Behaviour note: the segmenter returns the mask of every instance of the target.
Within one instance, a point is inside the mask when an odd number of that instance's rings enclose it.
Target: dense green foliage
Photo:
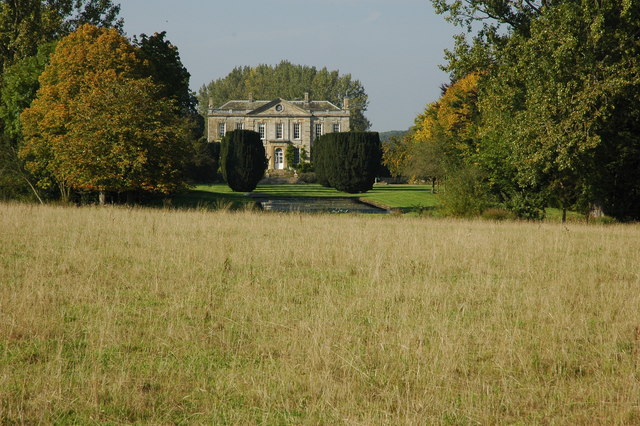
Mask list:
[[[178,108],[186,115],[193,115],[197,114],[196,106],[197,100],[189,88],[190,74],[181,62],[178,48],[166,39],[166,31],[149,36],[142,34],[139,39],[134,37],[133,43],[137,48],[137,54],[150,68],[149,73],[153,78],[154,82],[160,87],[160,96],[174,100]]]
[[[279,97],[289,100],[303,99],[305,91],[309,93],[312,100],[327,100],[340,107],[345,97],[350,99],[349,103],[351,115],[351,130],[365,131],[370,127],[370,123],[364,114],[368,105],[368,97],[360,80],[354,80],[350,74],[340,75],[338,70],[329,71],[326,67],[319,70],[310,66],[294,65],[286,60],[275,66],[267,65],[236,67],[225,77],[211,82],[200,89],[198,96],[200,111],[204,116],[210,100],[215,108],[230,100],[237,99],[247,99],[251,93],[255,99],[262,99],[269,100]]]
[[[111,0],[59,0],[55,1],[35,0],[0,0],[0,71],[2,75],[0,82],[1,97],[0,104],[0,198],[22,198],[31,194],[39,199],[46,194],[36,191],[34,178],[24,167],[24,162],[19,159],[17,154],[21,138],[19,115],[32,101],[39,86],[38,77],[43,70],[56,40],[68,34],[84,23],[90,23],[100,26],[121,28],[122,20],[117,19],[119,6],[113,5]]]
[[[559,206],[565,214],[570,207],[588,214],[601,211],[620,220],[640,220],[640,134],[637,129],[640,109],[640,1],[616,1],[566,0],[513,2],[509,0],[432,0],[438,12],[447,14],[449,20],[473,33],[479,21],[485,24],[469,39],[463,35],[457,37],[455,48],[446,54],[448,62],[444,68],[451,73],[452,83],[446,86],[441,100],[427,107],[408,136],[385,146],[385,161],[394,172],[422,177],[440,168],[451,182],[464,180],[450,178],[461,170],[478,169],[477,179],[489,189],[492,202],[500,204],[521,217],[540,218],[546,206]]]
[[[211,183],[219,180],[219,170],[220,164],[219,160],[220,154],[220,142],[207,142],[205,138],[201,138],[192,142],[192,149],[193,155],[187,164],[187,177],[192,181],[200,183]]]
[[[135,47],[115,29],[104,29],[86,24],[60,41],[40,78],[40,84],[35,101],[20,115],[25,140],[19,151],[27,169],[37,178],[37,186],[46,189],[57,186],[63,199],[69,199],[71,191],[104,191],[121,192],[144,191],[170,193],[185,187],[184,166],[187,157],[189,124],[176,109],[174,101],[160,96],[158,86],[145,74],[144,63],[137,57]]]
[[[263,177],[268,165],[264,148],[259,133],[248,130],[235,130],[227,133],[223,139],[221,144],[220,159],[220,166],[224,179],[233,191],[242,192],[250,192],[254,190],[258,183]]]
[[[366,192],[372,188],[377,174],[380,170],[381,156],[382,155],[379,136],[378,132],[343,132],[339,133],[329,133],[324,135],[315,142],[313,154],[317,179],[324,186],[329,186],[343,192],[354,193]]]
[[[286,148],[285,153],[285,157],[286,163],[289,169],[296,169],[298,165],[296,161],[297,153],[299,156],[298,148],[297,148],[292,145],[288,145]]]
[[[186,172],[190,179],[202,183],[215,181],[217,177],[219,145],[209,145],[203,140],[204,120],[196,109],[197,101],[195,94],[189,89],[190,74],[182,62],[179,53],[178,48],[166,39],[165,31],[148,36],[144,34],[133,38],[133,43],[136,48],[136,52],[147,68],[146,73],[152,76],[154,82],[159,88],[158,97],[172,100],[179,114],[189,121],[191,130],[190,140],[191,150]]]
[[[121,7],[108,0],[0,0],[0,70],[4,70],[8,66],[23,58],[35,55],[41,44],[59,39],[67,35],[83,24],[87,23],[99,26],[121,28],[123,23],[117,18]]]

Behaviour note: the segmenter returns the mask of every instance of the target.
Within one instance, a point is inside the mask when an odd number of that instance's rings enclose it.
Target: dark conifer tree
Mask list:
[[[322,136],[315,141],[312,147],[312,155],[316,179],[318,183],[325,187],[330,187],[329,178],[329,172],[326,166],[330,160],[327,148],[329,144],[328,134]]]
[[[342,192],[355,193],[366,192],[372,188],[381,163],[381,151],[379,135],[377,132],[345,132],[341,133],[328,133],[317,140],[314,146],[314,161],[316,169],[316,176],[319,182],[326,186],[330,186]]]
[[[267,168],[267,161],[265,151],[259,133],[248,130],[235,130],[227,133],[223,139],[221,145],[220,160],[221,171],[225,180],[233,191],[240,192],[249,192],[254,190],[258,183],[262,178]]]

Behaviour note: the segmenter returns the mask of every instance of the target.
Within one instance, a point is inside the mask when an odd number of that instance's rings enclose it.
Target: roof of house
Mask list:
[[[248,113],[282,102],[286,102],[311,113],[318,112],[336,112],[345,111],[328,101],[309,101],[308,103],[304,101],[287,101],[280,98],[277,98],[273,100],[256,100],[252,101],[246,100],[232,100],[227,102],[218,108],[213,109],[214,112],[222,111],[237,112],[243,112]]]

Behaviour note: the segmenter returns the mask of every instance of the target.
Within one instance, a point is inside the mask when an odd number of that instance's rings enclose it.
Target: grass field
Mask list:
[[[584,424],[640,424],[640,225],[529,224],[420,218],[284,214],[223,211],[56,207],[0,203],[0,423],[71,423],[390,424],[490,424],[501,423]]]

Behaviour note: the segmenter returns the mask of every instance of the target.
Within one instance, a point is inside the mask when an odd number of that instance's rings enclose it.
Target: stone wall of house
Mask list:
[[[343,110],[339,111],[318,112],[301,117],[298,110],[296,114],[288,115],[286,109],[283,114],[258,116],[252,115],[247,117],[247,111],[229,111],[215,110],[208,115],[208,141],[221,141],[220,124],[224,124],[226,132],[242,128],[258,132],[260,124],[266,124],[266,133],[264,142],[266,154],[269,159],[269,169],[274,169],[275,150],[279,148],[286,152],[287,145],[292,145],[300,150],[304,148],[310,155],[315,135],[316,124],[322,124],[322,134],[333,132],[335,124],[339,125],[339,131],[348,131],[350,126],[348,112]],[[300,139],[294,139],[294,123],[300,123]],[[278,123],[282,124],[282,138],[276,138],[276,127]],[[285,159],[284,168],[288,167]]]

